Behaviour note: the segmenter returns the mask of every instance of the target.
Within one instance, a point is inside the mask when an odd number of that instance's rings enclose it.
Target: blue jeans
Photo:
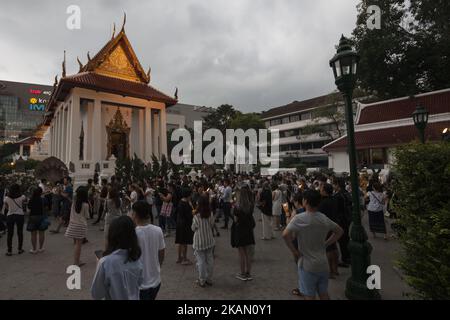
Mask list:
[[[148,289],[140,290],[140,300],[155,300],[158,293],[160,289],[161,285],[160,283],[157,287]]]
[[[326,294],[328,291],[328,286],[329,272],[311,272],[305,271],[302,267],[298,267],[298,274],[299,288],[301,293],[305,296],[312,297],[316,297],[317,293],[319,295]]]

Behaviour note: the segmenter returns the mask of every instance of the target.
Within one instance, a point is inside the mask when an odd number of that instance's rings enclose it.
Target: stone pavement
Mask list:
[[[162,286],[157,299],[203,300],[218,299],[251,300],[255,299],[270,300],[294,300],[299,298],[291,295],[291,290],[297,286],[296,266],[278,231],[276,240],[268,241],[261,241],[261,223],[259,219],[260,212],[254,212],[257,223],[255,231],[256,242],[253,269],[254,280],[250,282],[243,282],[233,277],[239,270],[238,252],[230,246],[229,231],[221,231],[221,236],[217,240],[213,287],[201,288],[195,285],[197,275],[195,266],[182,266],[175,263],[177,255],[173,236],[166,239],[166,257],[162,270]],[[87,263],[82,268],[82,290],[68,290],[66,286],[66,267],[72,263],[73,248],[72,241],[61,234],[56,235],[46,234],[46,252],[36,255],[28,253],[31,245],[29,232],[25,231],[24,249],[27,251],[22,255],[17,255],[17,237],[14,238],[14,255],[6,258],[6,235],[0,239],[0,299],[90,299],[90,285],[95,271],[96,261],[94,251],[103,248],[103,234],[97,226],[89,226],[88,237],[89,243],[82,247],[82,261]],[[381,266],[382,298],[387,300],[394,299],[404,299],[403,293],[410,291],[393,267],[396,251],[400,248],[396,240],[386,241],[379,238],[369,240],[373,246],[372,263]],[[330,280],[329,290],[332,299],[344,299],[345,282],[350,273],[350,269],[340,269],[341,275],[335,280]],[[191,247],[188,255],[194,260]],[[367,226],[367,215],[363,221]]]

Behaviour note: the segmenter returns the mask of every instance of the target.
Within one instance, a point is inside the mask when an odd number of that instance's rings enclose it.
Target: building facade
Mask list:
[[[318,109],[330,108],[330,113],[344,113],[343,105],[340,101],[341,94],[335,93],[332,94],[326,95],[303,101],[295,101],[287,105],[271,109],[262,113],[262,118],[266,126],[270,130],[279,130],[280,136],[280,156],[282,159],[291,158],[298,159],[298,164],[303,164],[310,168],[317,168],[328,167],[328,154],[321,148],[339,136],[339,131],[345,132],[345,125],[327,117],[322,118],[315,116]],[[310,129],[312,125],[319,130],[315,130],[313,134]]]
[[[15,143],[33,134],[34,130],[43,120],[45,112],[45,107],[52,93],[52,86],[15,82],[0,80],[0,144],[9,143]],[[28,148],[24,152],[29,154]]]
[[[167,155],[167,123],[166,108],[176,104],[177,100],[150,86],[150,70],[145,72],[135,54],[123,28],[118,35],[112,37],[102,49],[84,65],[79,61],[80,71],[73,75],[66,75],[64,61],[62,77],[59,82],[55,82],[54,89],[46,108],[46,116],[36,132],[37,137],[48,142],[48,154],[64,162],[77,183],[82,183],[93,176],[95,172],[106,178],[114,173],[116,159],[136,156],[146,162],[150,162],[153,154],[160,159],[162,155]]]
[[[413,97],[406,97],[369,104],[359,104],[355,124],[355,141],[357,152],[358,168],[384,169],[388,171],[395,161],[393,153],[396,147],[409,143],[418,138],[418,132],[415,127],[412,115],[418,105],[425,107],[429,113],[429,121],[425,132],[427,141],[438,141],[442,139],[442,135],[446,128],[450,128],[450,89],[417,95]],[[323,147],[329,158],[329,166],[336,172],[349,172],[349,160],[347,150],[347,136],[344,136]]]

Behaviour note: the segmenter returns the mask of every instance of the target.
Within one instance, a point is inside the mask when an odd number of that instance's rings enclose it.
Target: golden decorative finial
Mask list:
[[[52,86],[56,87],[58,83],[58,75],[55,76],[54,85]]]
[[[62,63],[62,76],[63,78],[66,77],[66,52],[64,49],[64,59]]]
[[[78,57],[77,56],[77,61],[79,65],[79,71],[80,73],[83,68],[83,65],[81,61],[80,61]]]
[[[116,29],[116,25],[114,21],[113,26],[113,30],[111,39],[113,39],[115,36]]]
[[[124,32],[124,30],[126,22],[126,13],[124,10],[124,14],[123,25],[121,31],[122,32]]]
[[[88,50],[87,55],[88,61],[91,61],[91,59],[89,51]]]
[[[176,87],[175,95],[174,95],[176,100],[178,100],[178,87]]]

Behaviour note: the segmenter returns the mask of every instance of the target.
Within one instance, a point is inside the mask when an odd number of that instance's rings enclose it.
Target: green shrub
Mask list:
[[[396,210],[399,215],[399,224],[405,231],[400,234],[400,240],[402,247],[398,263],[405,275],[406,282],[415,290],[414,297],[425,299],[450,299],[450,143],[433,143],[422,144],[414,143],[400,148],[395,152],[396,164],[394,169],[395,177]]]

